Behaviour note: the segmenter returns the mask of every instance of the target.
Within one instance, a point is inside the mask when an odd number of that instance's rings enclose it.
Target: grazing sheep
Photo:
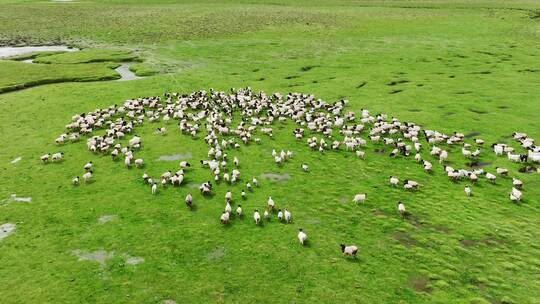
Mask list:
[[[261,217],[259,212],[257,208],[254,212],[253,216],[254,222],[255,220],[256,225],[259,225]]]
[[[292,215],[288,210],[286,207],[284,210],[284,218],[286,223],[290,223],[292,219]]]
[[[508,174],[508,169],[497,167],[496,168],[497,175],[498,174],[502,176],[507,176]]]
[[[409,180],[404,180],[404,188],[407,189],[418,189],[419,187],[419,183],[415,181]]]
[[[42,155],[40,158],[43,163],[45,163],[49,161],[50,157],[50,153],[49,153]]]
[[[398,202],[398,211],[399,213],[402,218],[403,219],[404,219],[406,214],[406,210],[405,206],[402,202]]]
[[[278,216],[278,221],[282,221],[283,219],[283,213],[280,208],[278,211],[277,218]]]
[[[91,170],[87,172],[82,175],[82,177],[85,183],[89,183],[91,180],[93,171]]]
[[[257,187],[259,186],[258,181],[254,176],[252,179],[252,181],[253,185]]]
[[[465,189],[464,190],[467,196],[470,197],[472,193],[472,191],[470,187],[469,186],[465,186]]]
[[[514,187],[513,187],[511,192],[509,196],[510,196],[511,201],[515,202],[519,202],[521,200],[522,192],[517,189]]]
[[[183,169],[185,169],[189,167],[191,167],[190,163],[186,162],[187,161],[182,161],[181,163],[180,161],[179,167]]]
[[[233,164],[234,162],[235,167],[238,167],[239,165],[239,161],[237,157],[234,157]]]
[[[439,155],[439,163],[441,164],[445,161],[447,160],[448,156],[448,152],[444,150],[442,150]]]
[[[267,209],[271,211],[274,210],[275,206],[275,202],[273,200],[271,196],[269,196],[267,203]]]
[[[264,212],[264,218],[265,220],[269,220],[269,213],[266,209]]]
[[[232,192],[229,190],[228,190],[225,195],[225,200],[228,201],[232,201]]]
[[[301,167],[304,172],[308,172],[309,170],[309,168],[307,164],[302,163],[301,166]]]
[[[236,213],[238,217],[241,217],[242,215],[242,209],[240,204],[239,204],[236,210]]]
[[[484,140],[480,139],[474,139],[475,143],[478,145],[483,145],[484,144]]]
[[[361,159],[365,159],[365,151],[357,150],[356,152],[356,156],[360,158]]]
[[[223,211],[223,212],[220,218],[220,221],[222,225],[226,225],[228,223],[230,216],[228,212]]]
[[[487,174],[486,172],[486,177],[491,183],[495,183],[497,177],[494,175],[488,172]]]
[[[232,209],[231,205],[230,204],[228,200],[226,203],[226,205],[224,211],[228,213],[231,213]]]
[[[426,161],[424,161],[423,164],[424,171],[429,172],[433,171],[432,170],[432,164],[430,162]]]
[[[477,174],[473,172],[469,172],[468,175],[470,180],[473,184],[477,184],[476,183],[478,179],[477,175],[475,175]]]
[[[153,195],[157,194],[157,184],[155,183],[153,183],[151,187],[151,192]]]
[[[390,176],[389,183],[390,181],[390,185],[394,187],[398,185],[399,183],[399,179],[393,176]]]
[[[511,178],[513,179],[513,186],[518,189],[521,189],[523,185],[523,182],[522,181],[515,178]]]
[[[143,166],[143,159],[141,158],[137,159],[134,162],[134,164],[137,165],[135,166],[139,168]]]
[[[92,168],[93,164],[92,161],[89,162],[84,165],[84,170],[88,171]]]
[[[304,245],[307,240],[307,236],[305,232],[304,234],[302,227],[301,229],[300,227],[299,232],[297,236],[299,241],[301,245]]]
[[[186,206],[191,209],[192,209],[193,199],[192,194],[190,193],[188,193],[185,199]]]
[[[353,202],[356,203],[362,203],[366,200],[367,196],[367,194],[363,193],[361,194],[356,194],[353,199]]]
[[[64,153],[63,152],[60,152],[52,154],[52,161],[57,162],[61,161],[63,157]]]
[[[72,179],[72,184],[75,185],[79,185],[79,176],[75,177]]]
[[[357,246],[352,245],[348,246],[344,245],[345,244],[340,244],[341,250],[341,252],[345,255],[356,257],[358,250]]]

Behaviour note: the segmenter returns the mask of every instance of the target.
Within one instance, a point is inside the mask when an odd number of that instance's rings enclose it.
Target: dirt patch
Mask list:
[[[466,163],[466,167],[467,166],[474,169],[476,168],[480,168],[484,167],[489,166],[493,163],[491,162],[485,162],[473,161],[475,162],[470,162]]]
[[[22,161],[22,157],[20,156],[18,157],[17,157],[11,161],[11,164],[14,164],[20,161],[21,159]]]
[[[97,262],[103,267],[108,259],[110,259],[114,256],[114,252],[109,252],[102,250],[95,251],[93,252],[89,252],[83,253],[80,249],[76,249],[71,252],[73,255],[77,256],[79,261],[93,261]]]
[[[207,255],[207,259],[213,261],[222,259],[225,256],[226,252],[226,248],[224,247],[217,247],[211,252]]]
[[[290,179],[290,175],[288,173],[282,174],[268,173],[265,173],[261,174],[261,177],[265,179],[269,179],[275,181],[286,181]]]
[[[465,247],[470,247],[475,245],[476,243],[476,241],[467,239],[463,239],[465,240],[461,240],[460,243]]]
[[[374,209],[372,212],[373,215],[376,216],[386,217],[388,214],[385,212],[379,209]]]
[[[401,245],[408,247],[416,246],[420,246],[421,244],[415,239],[411,237],[408,233],[402,232],[395,232],[393,236]]]
[[[413,277],[409,278],[409,284],[415,291],[420,292],[430,293],[432,292],[432,288],[428,286],[429,280],[428,278],[424,276],[419,276],[421,277]]]
[[[385,149],[374,149],[374,152],[377,154],[381,154],[381,155],[385,154]]]
[[[117,215],[101,215],[103,216],[99,217],[98,222],[100,224],[104,224],[111,221],[116,219],[117,217]]]
[[[11,223],[7,223],[0,225],[0,240],[1,240],[7,237],[13,233],[14,233],[16,229],[16,225]]]
[[[124,257],[126,264],[131,265],[135,265],[143,263],[145,260],[144,258],[140,257],[133,257],[126,254],[125,253]]]
[[[175,161],[180,160],[193,158],[191,153],[184,153],[186,154],[180,154],[164,155],[160,156],[157,160],[160,161]]]
[[[481,240],[481,242],[488,246],[491,246],[504,245],[506,242],[502,239],[494,237],[488,237],[486,238]]]
[[[465,134],[465,138],[471,138],[475,137],[479,135],[481,135],[481,133],[479,132],[470,132],[472,133]]]
[[[437,226],[433,226],[433,229],[437,231],[445,234],[449,233],[450,229],[445,226],[439,225],[435,225]]]

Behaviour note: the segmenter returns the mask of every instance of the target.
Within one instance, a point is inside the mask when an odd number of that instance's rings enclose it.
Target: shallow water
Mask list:
[[[14,232],[16,228],[16,225],[11,223],[6,223],[2,225],[0,225],[0,240],[7,237],[8,236]]]
[[[173,161],[178,160],[189,159],[193,156],[192,155],[191,153],[188,153],[184,154],[179,154],[167,155],[163,155],[158,158],[158,161]]]
[[[28,54],[34,52],[57,51],[61,51],[70,52],[79,51],[75,48],[70,48],[66,46],[35,46],[33,47],[0,47],[0,58],[5,58],[14,56],[19,55]],[[25,62],[29,62],[26,59]]]
[[[129,64],[125,64],[126,63],[123,64],[114,70],[121,76],[121,79],[118,79],[118,81],[126,81],[140,79],[143,77],[136,76],[129,68]]]

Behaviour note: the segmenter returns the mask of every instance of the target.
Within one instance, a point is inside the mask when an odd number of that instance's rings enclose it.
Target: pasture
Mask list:
[[[0,0],[0,44],[7,46],[38,45],[67,45],[80,49],[74,52],[32,53],[0,60],[0,303],[540,303],[540,176],[538,163],[509,162],[506,156],[496,156],[489,145],[502,142],[526,154],[511,134],[521,132],[540,141],[540,33],[539,4],[534,1],[261,1],[68,1]],[[144,159],[144,168],[125,168],[123,160],[113,161],[110,155],[88,151],[84,134],[79,141],[60,145],[54,142],[76,115],[123,104],[125,100],[173,93],[188,94],[201,90],[228,91],[247,87],[270,94],[307,93],[330,103],[346,99],[345,112],[354,111],[359,119],[362,108],[374,115],[380,113],[450,135],[460,131],[475,149],[474,137],[486,140],[477,160],[485,171],[495,173],[497,166],[509,169],[509,177],[499,176],[493,185],[482,176],[474,186],[468,180],[450,181],[422,136],[422,157],[433,163],[433,173],[426,173],[413,155],[388,157],[394,147],[369,140],[369,123],[359,136],[367,140],[365,160],[344,149],[312,151],[306,143],[307,137],[323,135],[308,131],[301,141],[291,134],[298,125],[291,119],[273,122],[273,138],[256,131],[261,141],[226,150],[230,158],[239,157],[241,177],[237,184],[215,183],[211,195],[202,196],[197,188],[214,176],[198,162],[208,159],[204,123],[195,138],[178,131],[178,120],[145,122],[120,141],[123,145],[136,133],[144,144],[133,154]],[[155,196],[142,178],[144,171],[154,178],[169,170],[177,171],[180,160],[192,163],[180,187],[159,187]],[[261,225],[254,225],[253,209],[265,210],[268,197],[294,214],[292,223],[279,223],[275,215]],[[240,203],[246,215],[223,226],[219,221],[228,189],[233,193],[233,211]],[[438,144],[450,153],[445,165],[472,170],[459,145]],[[420,182],[417,192],[389,185],[389,175]],[[72,186],[71,179],[84,173],[83,165],[93,161],[92,183]],[[513,177],[523,181],[523,198],[518,204],[509,200]],[[140,79],[122,82],[114,69],[126,63]],[[295,155],[278,167],[271,150],[291,150]],[[340,243],[359,246],[357,258],[342,255]],[[63,152],[63,161],[43,164],[41,154]],[[242,199],[240,193],[254,176],[261,184]],[[308,243],[302,247],[296,238],[300,227],[308,234]],[[410,214],[402,220],[395,205],[402,200]],[[367,201],[357,204],[351,201],[356,193],[367,193]],[[194,209],[187,209],[183,198],[192,192]],[[243,117],[238,110],[232,115],[235,128]],[[336,129],[330,142],[344,139]],[[155,134],[157,127],[167,127],[166,135]],[[469,184],[474,195],[467,197],[463,190]],[[309,172],[302,172],[302,163],[309,164]],[[529,165],[530,172],[519,171]]]

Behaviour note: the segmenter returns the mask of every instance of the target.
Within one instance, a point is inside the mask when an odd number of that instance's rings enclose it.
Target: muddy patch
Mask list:
[[[11,164],[14,164],[20,161],[21,159],[22,161],[22,157],[20,156],[18,157],[17,157],[11,161]]]
[[[7,237],[13,233],[14,233],[16,229],[16,225],[11,223],[7,223],[0,225],[0,240],[1,240]]]
[[[474,169],[489,166],[493,163],[491,162],[482,162],[477,161],[473,162],[470,162],[466,163],[466,167],[467,166]]]
[[[385,212],[379,209],[375,209],[371,211],[374,216],[382,217],[386,217],[388,214]]]
[[[481,133],[479,132],[470,132],[472,133],[465,134],[465,138],[471,138],[475,137],[479,135],[481,135]]]
[[[389,94],[396,94],[401,92],[404,90],[396,89],[398,90],[393,90],[388,93]]]
[[[384,155],[385,153],[385,149],[374,149],[374,152],[377,154]]]
[[[393,236],[400,244],[406,247],[419,246],[421,245],[417,240],[413,238],[408,234],[404,232],[395,232]]]
[[[451,116],[457,114],[454,112],[447,112],[443,115],[446,116]]]
[[[420,277],[413,277],[409,278],[409,284],[415,291],[420,292],[430,293],[432,292],[432,288],[428,285],[429,281],[428,277],[422,276]]]
[[[144,258],[140,257],[135,257],[125,254],[124,257],[126,264],[131,265],[135,265],[143,263],[145,260]]]
[[[160,161],[175,161],[180,160],[193,158],[191,153],[184,153],[186,154],[180,154],[164,155],[160,156],[157,160]]]
[[[219,260],[223,258],[225,256],[226,252],[226,248],[224,247],[217,247],[211,252],[207,255],[207,259],[213,261]]]
[[[92,252],[83,252],[79,249],[77,249],[70,252],[74,255],[78,257],[78,261],[93,261],[97,262],[103,267],[104,267],[107,260],[113,258],[114,256],[114,252],[108,252],[103,250],[99,250]]]
[[[466,239],[460,241],[461,245],[465,247],[470,247],[475,245],[477,241]]]
[[[111,221],[115,220],[117,217],[117,215],[101,215],[103,216],[99,217],[98,222],[100,224],[104,224]]]
[[[130,70],[129,66],[130,65],[125,63],[114,69],[121,77],[118,81],[127,81],[139,79],[143,78],[136,75],[135,74],[135,73]]]
[[[291,178],[289,174],[287,173],[283,174],[269,173],[264,173],[260,175],[262,176],[261,177],[265,179],[269,179],[275,181],[286,181],[290,179]]]

